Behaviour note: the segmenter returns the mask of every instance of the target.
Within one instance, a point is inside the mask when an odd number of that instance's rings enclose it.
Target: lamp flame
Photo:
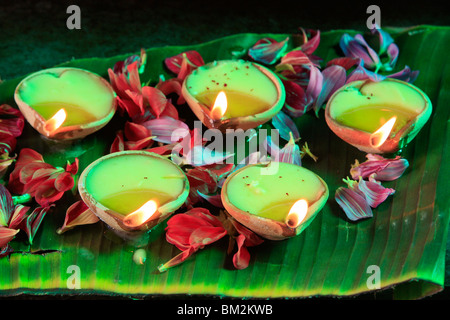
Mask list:
[[[220,91],[216,98],[215,102],[212,109],[211,110],[211,118],[215,120],[220,120],[226,112],[228,103],[227,104],[227,99],[226,95],[224,91]]]
[[[375,148],[379,147],[386,141],[390,134],[397,119],[396,115],[390,119],[383,125],[370,136],[370,145]]]
[[[44,130],[49,133],[53,132],[61,126],[64,122],[66,118],[66,113],[64,109],[61,109],[53,115],[50,119],[45,122],[44,126]]]
[[[124,218],[123,222],[126,226],[131,227],[137,227],[143,224],[152,218],[157,210],[157,204],[154,200],[150,200],[147,202],[135,211],[129,214]]]
[[[294,204],[291,208],[287,216],[286,221],[287,226],[291,228],[296,228],[303,221],[306,216],[308,209],[308,203],[305,199],[301,199],[297,201]]]

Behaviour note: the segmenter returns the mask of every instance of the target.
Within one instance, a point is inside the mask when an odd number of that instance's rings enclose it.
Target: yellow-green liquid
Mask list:
[[[290,210],[294,204],[295,204],[296,200],[292,201],[293,200],[286,202],[280,202],[274,203],[264,208],[257,213],[257,215],[266,218],[274,220],[281,222],[285,222]]]
[[[223,118],[231,118],[247,116],[257,114],[266,111],[272,106],[268,104],[268,102],[261,99],[256,96],[254,96],[241,92],[230,90],[225,90],[228,106]],[[198,101],[212,109],[215,101],[220,90],[213,90],[200,93],[196,97]]]
[[[33,104],[31,107],[39,113],[44,119],[48,120],[54,116],[60,109],[64,109],[66,113],[66,118],[62,126],[64,127],[66,126],[79,125],[88,123],[98,120],[95,116],[79,106],[66,103],[52,102],[41,103]]]
[[[355,108],[342,113],[336,117],[336,121],[348,127],[350,127],[371,133],[376,131],[390,119],[394,116],[398,117],[391,132],[395,133],[407,124],[411,119],[415,117],[415,114],[411,114],[411,111],[396,107],[362,106],[361,107]]]
[[[103,198],[98,201],[106,207],[116,212],[121,214],[126,215],[137,210],[143,205],[150,200],[157,201],[158,207],[170,201],[172,197],[168,194],[153,190],[141,189],[135,189],[133,190],[128,190],[112,194]]]

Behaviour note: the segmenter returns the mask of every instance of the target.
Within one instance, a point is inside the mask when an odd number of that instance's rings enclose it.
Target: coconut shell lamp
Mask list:
[[[23,79],[16,88],[14,97],[19,108],[30,125],[46,138],[53,140],[72,140],[82,138],[104,127],[112,118],[116,109],[115,93],[109,83],[98,75],[86,70],[75,68],[50,68],[32,74]]]
[[[432,105],[430,100],[424,92],[412,84],[394,79],[388,79],[377,82],[366,80],[352,82],[337,90],[330,98],[326,106],[325,115],[326,121],[331,130],[340,138],[364,152],[381,154],[386,153],[395,153],[411,142],[428,120],[432,111]]]
[[[224,132],[228,129],[241,129],[245,130],[254,128],[268,121],[280,111],[285,101],[285,89],[280,79],[270,70],[258,64],[241,60],[223,60],[209,63],[194,70],[183,82],[182,93],[187,103],[198,118],[206,127],[220,130]]]

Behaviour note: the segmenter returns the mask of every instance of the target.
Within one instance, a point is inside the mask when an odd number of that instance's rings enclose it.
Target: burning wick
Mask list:
[[[287,214],[286,222],[287,226],[291,228],[295,228],[303,221],[306,216],[308,209],[308,203],[305,199],[301,199],[297,201],[296,201],[292,207],[291,208],[288,215]]]
[[[220,120],[223,116],[225,113],[227,109],[227,100],[226,95],[224,91],[220,91],[216,98],[215,102],[212,109],[211,110],[211,118],[215,120]]]
[[[154,200],[150,200],[147,202],[138,209],[135,211],[129,214],[124,218],[123,222],[126,226],[131,227],[137,227],[143,224],[152,218],[155,213],[157,210],[157,204]]]
[[[370,136],[370,145],[375,148],[379,147],[386,141],[390,134],[397,119],[396,115],[390,119],[376,131]]]
[[[44,130],[49,133],[52,133],[61,126],[64,122],[66,118],[66,113],[64,109],[61,109],[53,115],[50,119],[45,122],[44,126]]]

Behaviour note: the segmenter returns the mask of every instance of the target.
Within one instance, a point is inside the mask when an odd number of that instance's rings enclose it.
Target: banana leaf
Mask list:
[[[419,26],[404,29],[388,29],[400,49],[398,68],[408,65],[413,70],[420,70],[416,85],[428,94],[433,104],[433,114],[418,136],[401,152],[411,165],[401,178],[384,184],[397,192],[375,210],[373,218],[354,223],[345,219],[333,196],[355,159],[363,162],[366,155],[342,141],[328,129],[322,112],[317,116],[308,113],[295,120],[302,138],[319,158],[317,162],[305,158],[302,165],[317,173],[326,181],[330,189],[330,198],[325,206],[308,228],[298,236],[284,241],[266,241],[261,245],[249,249],[252,257],[247,269],[237,270],[231,264],[231,256],[226,253],[228,244],[226,240],[209,245],[182,264],[161,274],[156,267],[167,261],[180,252],[165,240],[164,222],[150,232],[148,245],[144,247],[148,258],[142,266],[132,261],[136,248],[114,236],[103,223],[80,226],[59,235],[55,232],[63,224],[66,208],[76,200],[76,191],[66,193],[51,213],[46,216],[31,246],[20,232],[12,242],[14,252],[8,257],[0,259],[0,295],[35,294],[99,294],[129,296],[149,296],[181,294],[221,297],[258,298],[296,298],[316,296],[352,296],[364,293],[376,293],[389,288],[397,299],[413,299],[429,296],[442,290],[445,286],[447,233],[450,215],[449,155],[450,66],[448,55],[450,39],[450,27]],[[116,116],[104,129],[82,140],[63,147],[47,143],[27,124],[18,142],[17,151],[29,146],[42,154],[47,162],[59,167],[78,156],[80,160],[80,172],[90,163],[108,152],[116,131],[123,127],[123,119]],[[286,38],[287,34],[237,34],[199,45],[147,48],[148,60],[142,80],[156,82],[160,76],[172,77],[164,67],[163,59],[188,50],[196,50],[208,61],[238,57],[262,37],[271,37],[279,41]],[[356,30],[334,30],[321,33],[321,44],[315,53],[326,61],[342,55],[337,44],[343,33],[356,34]],[[116,57],[73,60],[59,65],[78,67],[93,71],[107,78],[107,69],[131,54],[124,54]],[[13,92],[21,77],[0,83],[0,102],[15,106]],[[374,289],[369,286],[371,266],[379,266],[381,288]],[[74,266],[79,267],[80,288],[72,289],[69,283]]]

